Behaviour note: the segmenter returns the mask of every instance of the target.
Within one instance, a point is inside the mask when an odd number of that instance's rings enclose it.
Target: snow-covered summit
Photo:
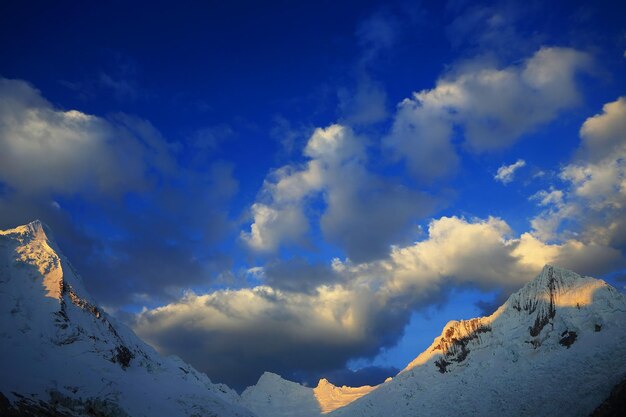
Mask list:
[[[402,372],[407,371],[430,360],[441,374],[464,362],[472,350],[487,348],[486,342],[491,342],[501,337],[507,338],[497,343],[525,343],[536,349],[546,342],[551,345],[558,343],[568,347],[575,342],[579,332],[599,332],[607,318],[626,311],[626,299],[622,294],[602,280],[582,276],[566,269],[550,265],[546,265],[538,276],[515,293],[490,316],[458,321],[452,321],[446,324],[441,335],[434,340],[433,344],[408,365]]]
[[[608,396],[612,388],[626,377],[626,297],[602,280],[581,276],[571,271],[547,264],[538,276],[514,294],[490,316],[447,323],[439,337],[397,376],[368,395],[330,414],[342,416],[378,416],[393,408],[395,416],[412,416],[416,415],[447,416],[456,414],[490,416],[538,416],[563,415],[564,410],[571,416],[587,416]]]
[[[251,412],[240,406],[237,394],[223,385],[213,384],[208,378],[177,358],[164,358],[142,341],[128,328],[111,317],[98,306],[85,289],[81,278],[61,252],[47,226],[37,220],[29,224],[0,232],[0,370],[0,416],[15,411],[37,415],[59,415],[80,416],[85,415],[178,416],[187,416],[194,413],[225,416],[253,416]]]
[[[32,283],[38,283],[37,277],[43,280],[43,286],[46,291],[46,296],[61,302],[64,294],[70,291],[75,294],[82,293],[86,295],[81,279],[72,269],[67,260],[63,258],[57,245],[49,236],[51,232],[41,221],[36,220],[28,224],[4,231],[0,231],[0,235],[6,243],[5,250],[13,248],[18,256],[15,260],[19,266],[32,269],[29,274],[33,278]],[[36,292],[41,289],[36,285],[31,285],[28,290]],[[5,264],[4,269],[9,268]]]

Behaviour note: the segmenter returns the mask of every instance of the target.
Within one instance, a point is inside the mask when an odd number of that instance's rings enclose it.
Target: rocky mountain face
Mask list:
[[[239,396],[224,385],[213,384],[207,377],[179,359],[162,357],[127,328],[98,307],[85,290],[81,279],[53,241],[44,225],[36,222],[0,233],[0,415],[69,416],[247,416],[254,415],[239,404]]]
[[[86,292],[81,279],[50,237],[48,229],[38,221],[27,225],[0,232],[0,416],[203,416],[312,417],[321,415],[359,417],[391,415],[395,417],[468,415],[481,416],[611,416],[623,411],[624,382],[626,378],[626,296],[602,281],[553,266],[546,266],[538,277],[514,294],[491,316],[448,323],[432,344],[395,377],[376,387],[337,387],[322,379],[316,388],[309,388],[266,372],[255,386],[247,388],[241,396],[223,385],[211,383],[210,379],[176,357],[163,358],[125,326],[103,311]]]

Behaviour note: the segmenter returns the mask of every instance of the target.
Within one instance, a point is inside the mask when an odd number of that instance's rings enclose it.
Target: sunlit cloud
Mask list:
[[[356,135],[350,127],[335,124],[323,129],[317,128],[309,139],[303,153],[309,160],[303,166],[287,165],[272,172],[265,181],[257,202],[251,206],[252,223],[249,231],[242,231],[241,237],[250,248],[258,252],[275,252],[282,244],[303,242],[310,227],[310,206],[314,198],[321,196],[325,205],[321,216],[312,219],[319,221],[319,226],[328,240],[343,247],[351,259],[361,261],[383,256],[388,252],[392,238],[401,233],[411,219],[426,213],[433,205],[431,198],[399,184],[392,184],[368,170],[366,151],[367,142],[365,138]]]
[[[590,240],[612,245],[622,249],[626,248],[622,232],[625,226],[623,221],[626,204],[626,167],[624,163],[626,156],[626,98],[620,97],[616,101],[608,103],[603,107],[603,113],[587,118],[580,130],[581,146],[575,159],[562,168],[559,175],[565,184],[565,188],[542,191],[538,194],[540,205],[546,208],[531,221],[535,234],[545,239],[558,237],[561,225],[567,221],[572,222],[576,230]]]
[[[525,134],[552,120],[563,111],[580,104],[581,100],[577,75],[592,70],[592,58],[586,53],[571,48],[543,47],[524,62],[508,66],[502,66],[478,60],[463,64],[438,80],[436,88],[419,92],[399,103],[391,134],[385,140],[385,145],[406,162],[409,169],[416,178],[430,180],[448,175],[457,168],[459,158],[452,142],[455,126],[462,129],[464,139],[463,144],[468,150],[478,153],[508,148],[519,140]]]

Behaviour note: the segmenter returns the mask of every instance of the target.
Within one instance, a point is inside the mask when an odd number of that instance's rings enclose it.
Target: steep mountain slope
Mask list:
[[[211,383],[207,376],[175,357],[163,358],[125,326],[117,322],[96,305],[85,290],[81,279],[52,240],[46,227],[37,221],[0,233],[0,415],[103,416],[254,416],[240,404],[238,395],[225,386]]]
[[[449,416],[454,414],[489,416],[588,416],[608,396],[614,386],[626,377],[626,297],[603,281],[579,275],[553,266],[546,266],[539,276],[510,297],[495,313],[488,317],[448,323],[440,336],[396,377],[368,395],[330,414],[334,416],[381,416],[393,410],[393,416]]]

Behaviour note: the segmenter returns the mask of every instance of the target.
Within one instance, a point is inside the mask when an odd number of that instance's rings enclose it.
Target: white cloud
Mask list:
[[[22,193],[33,194],[56,192],[69,193],[94,189],[105,192],[114,192],[141,189],[148,183],[147,172],[149,166],[166,171],[173,169],[173,162],[169,156],[166,143],[154,128],[147,122],[120,114],[108,120],[73,110],[66,111],[56,108],[41,96],[40,92],[25,82],[17,80],[0,79],[0,180]]]
[[[525,161],[519,158],[516,162],[510,165],[504,165],[500,167],[497,171],[496,175],[494,177],[495,180],[500,182],[504,184],[507,184],[513,181],[516,171],[526,165]]]
[[[435,89],[424,90],[401,102],[396,113],[392,131],[384,143],[400,157],[405,159],[411,171],[417,178],[428,179],[438,178],[448,174],[456,168],[458,160],[452,140],[455,125],[463,129],[465,147],[474,152],[486,152],[508,147],[539,126],[552,120],[562,111],[579,104],[580,98],[576,77],[580,72],[589,71],[592,64],[591,57],[585,53],[569,48],[543,47],[524,62],[503,68],[477,60],[466,63],[439,80]]]
[[[281,243],[292,242],[297,243],[308,229],[308,222],[301,208],[297,205],[284,205],[279,208],[273,208],[267,205],[256,203],[252,205],[251,209],[254,222],[249,233],[242,233],[242,237],[251,248],[258,251],[276,251]]]
[[[626,144],[626,97],[619,97],[616,101],[608,103],[603,106],[603,112],[587,119],[584,123],[580,130],[580,135],[582,139],[583,150],[589,153],[588,158],[597,159],[610,155],[617,148],[623,148]]]
[[[304,150],[304,154],[310,160],[301,167],[287,165],[271,173],[265,181],[258,200],[252,207],[252,223],[248,232],[242,232],[241,236],[251,249],[262,252],[273,252],[286,242],[302,242],[310,226],[306,215],[310,210],[310,202],[321,196],[324,204],[322,214],[315,217],[327,239],[342,246],[350,258],[361,261],[383,256],[388,252],[391,241],[406,228],[409,220],[425,213],[432,205],[431,199],[404,186],[390,183],[368,171],[365,139],[358,136],[348,127],[335,124],[323,129],[315,129]]]
[[[365,150],[359,138],[355,137],[349,129],[339,125],[332,125],[325,129],[316,129],[306,145],[304,153],[311,160],[301,169],[289,165],[274,171],[264,183],[260,197],[268,203],[256,203],[251,207],[253,222],[250,227],[250,232],[242,232],[241,236],[250,248],[259,251],[275,251],[284,243],[301,241],[309,228],[308,220],[304,213],[305,198],[323,189],[332,177],[328,173],[343,169],[345,164],[363,157]]]
[[[602,113],[589,118],[584,123],[580,131],[581,147],[575,160],[562,168],[559,175],[566,185],[563,189],[544,192],[546,197],[559,193],[557,198],[542,199],[541,203],[545,208],[532,222],[534,233],[543,238],[559,238],[558,228],[566,221],[570,221],[590,241],[616,245],[626,250],[626,244],[619,235],[624,229],[624,219],[626,215],[626,152],[626,98],[620,97],[615,101],[604,105]]]

